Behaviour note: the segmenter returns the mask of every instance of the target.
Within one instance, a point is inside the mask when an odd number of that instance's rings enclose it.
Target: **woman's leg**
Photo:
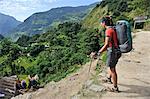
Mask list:
[[[114,67],[112,68],[110,68],[110,72],[112,79],[112,80],[114,87],[117,87],[117,75],[116,68]]]
[[[111,77],[111,72],[109,67],[108,70],[107,78],[110,78],[111,80],[112,75]]]

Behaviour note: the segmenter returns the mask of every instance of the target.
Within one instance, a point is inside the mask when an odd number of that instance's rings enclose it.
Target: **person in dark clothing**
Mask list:
[[[20,94],[20,89],[22,88],[21,85],[21,81],[18,79],[17,79],[14,84],[14,92],[15,96]]]
[[[28,75],[30,76],[28,76],[29,80],[29,85],[28,86],[29,90],[31,88],[37,88],[38,82],[37,83],[38,77],[37,75],[33,76]]]
[[[27,85],[24,79],[23,81],[22,79],[21,84],[22,89],[26,89]]]
[[[16,91],[21,89],[22,88],[21,85],[21,81],[20,80],[16,80],[14,84],[14,90]]]

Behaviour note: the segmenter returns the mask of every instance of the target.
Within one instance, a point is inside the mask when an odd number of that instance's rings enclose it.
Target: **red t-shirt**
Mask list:
[[[110,28],[105,31],[107,37],[110,37],[109,46],[110,47],[112,47],[113,41],[116,49],[118,47],[118,43],[117,34],[113,28]]]

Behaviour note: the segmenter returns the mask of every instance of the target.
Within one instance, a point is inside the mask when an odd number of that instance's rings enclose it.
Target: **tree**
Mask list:
[[[26,47],[30,44],[29,43],[28,41],[30,40],[30,37],[25,35],[23,35],[20,37],[19,38],[16,43],[21,46]]]
[[[90,29],[92,30],[88,30],[82,33],[82,32],[81,30],[81,34],[78,35],[80,39],[80,43],[79,41],[80,45],[78,46],[81,48],[79,48],[81,52],[88,54],[89,54],[93,51],[98,51],[100,46],[99,45],[99,38],[97,36],[97,32],[98,31],[94,30]]]
[[[5,39],[1,41],[2,50],[1,48],[1,54],[4,55],[8,54],[10,50],[12,45],[11,41],[7,40],[9,39]]]

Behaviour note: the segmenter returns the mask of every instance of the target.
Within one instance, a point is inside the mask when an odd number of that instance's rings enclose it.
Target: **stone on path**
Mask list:
[[[105,87],[104,87],[100,85],[92,84],[89,88],[89,90],[96,92],[101,92],[105,91]]]

